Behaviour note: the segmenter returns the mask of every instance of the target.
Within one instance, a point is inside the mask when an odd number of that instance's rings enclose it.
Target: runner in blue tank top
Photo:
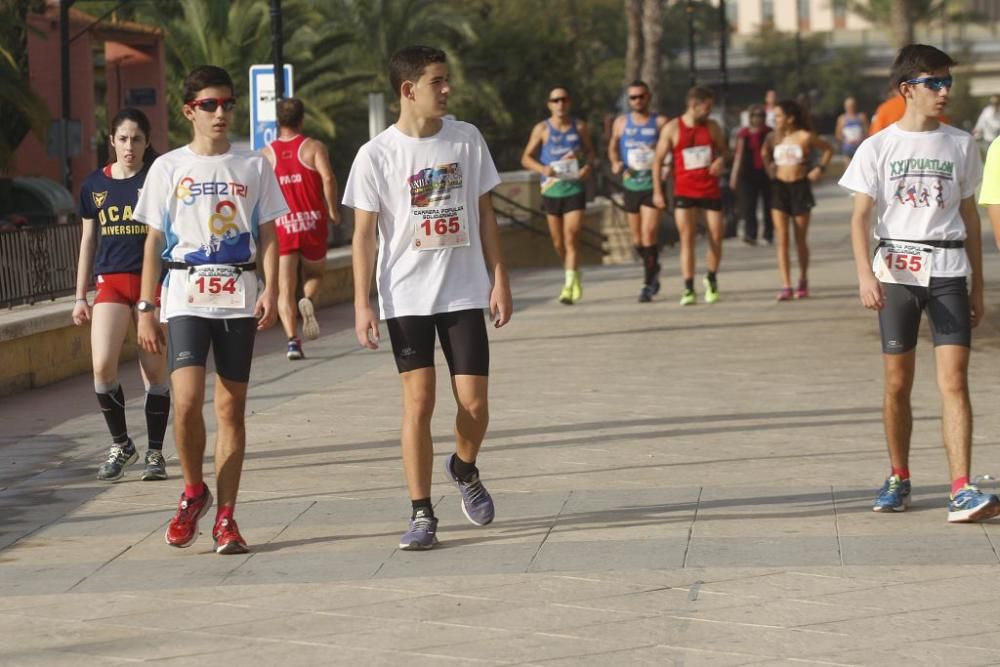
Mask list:
[[[865,113],[856,111],[856,100],[852,97],[847,97],[844,102],[844,113],[838,117],[835,128],[835,139],[843,154],[850,160],[854,155],[863,140],[868,136],[869,124]]]
[[[565,270],[565,282],[559,298],[560,302],[567,305],[575,303],[583,296],[579,272],[579,238],[586,206],[584,181],[590,175],[595,156],[586,121],[572,119],[570,111],[570,93],[566,87],[558,86],[551,89],[548,96],[550,118],[535,125],[522,155],[521,163],[527,169],[540,173],[543,177],[541,187],[543,204],[554,247],[563,262]],[[534,156],[541,149],[539,157]]]
[[[613,173],[622,175],[624,191],[624,205],[634,247],[644,266],[644,281],[639,298],[639,302],[649,302],[659,290],[659,249],[657,235],[659,224],[660,212],[653,203],[653,178],[660,178],[660,166],[655,164],[655,148],[660,131],[667,121],[666,117],[650,111],[651,97],[648,84],[637,80],[628,86],[627,95],[630,112],[615,119],[608,147],[609,158]]]
[[[131,218],[150,164],[156,155],[149,146],[150,122],[140,110],[125,108],[112,119],[110,140],[115,161],[89,175],[80,189],[80,211],[82,222],[82,238],[78,264],[76,298],[73,314],[74,323],[80,326],[90,322],[95,391],[112,439],[109,456],[96,475],[99,480],[114,481],[122,477],[125,467],[138,460],[138,453],[126,427],[124,393],[118,380],[119,359],[128,330],[136,318],[135,306],[139,300],[143,252],[147,227]],[[148,352],[139,349],[139,362],[146,391],[145,407],[148,441],[143,480],[161,480],[167,477],[162,449],[170,404],[165,354]],[[92,309],[86,295],[92,278],[96,275],[97,292]]]

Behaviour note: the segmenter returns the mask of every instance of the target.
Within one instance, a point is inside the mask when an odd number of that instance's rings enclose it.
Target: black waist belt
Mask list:
[[[913,243],[927,245],[937,248],[953,249],[964,248],[964,240],[931,240],[923,241],[892,239],[881,239],[878,246],[883,247],[888,243]]]
[[[203,265],[197,265],[180,262],[165,262],[164,265],[167,269],[174,269],[191,270]],[[248,271],[256,269],[256,262],[250,262],[248,263],[244,263],[232,264],[224,263],[221,265],[231,266],[241,271]]]

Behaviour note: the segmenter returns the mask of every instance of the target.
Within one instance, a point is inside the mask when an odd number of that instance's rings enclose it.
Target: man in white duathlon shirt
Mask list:
[[[862,142],[839,184],[855,193],[852,221],[852,242],[863,306],[879,312],[885,381],[883,415],[891,469],[872,506],[875,512],[901,512],[909,505],[911,492],[909,457],[912,417],[910,397],[915,371],[915,354],[921,313],[926,310],[935,347],[938,384],[943,404],[942,429],[951,482],[947,520],[956,523],[981,521],[1000,514],[1000,498],[982,492],[970,482],[972,430],[972,411],[967,388],[971,333],[984,314],[980,219],[974,197],[982,172],[981,156],[971,135],[939,121],[953,85],[950,69],[955,63],[948,55],[931,46],[916,44],[901,48],[891,71],[891,82],[906,102],[903,118]],[[871,212],[877,212],[875,231],[877,246],[873,260],[869,244]]]
[[[368,299],[376,251],[376,227],[379,232],[377,284],[381,314],[385,319],[403,389],[402,457],[412,510],[410,524],[398,547],[405,550],[431,549],[436,543],[437,522],[431,501],[433,450],[430,427],[435,400],[434,344],[436,331],[449,367],[458,410],[455,427],[456,451],[445,459],[445,473],[459,488],[463,513],[474,525],[490,524],[495,514],[493,501],[479,479],[476,459],[487,428],[489,351],[484,311],[487,307],[497,328],[510,320],[513,305],[489,191],[501,182],[480,132],[471,124],[445,119],[450,87],[445,53],[432,47],[414,46],[398,50],[389,61],[390,81],[400,100],[399,121],[359,149],[345,187],[344,204],[355,209],[353,248],[356,334],[361,345],[376,350],[379,340],[379,321]]]
[[[163,267],[170,270],[163,287],[161,318],[167,323],[168,357],[175,405],[175,439],[185,485],[176,514],[167,526],[166,542],[173,547],[189,547],[198,537],[198,521],[212,506],[213,497],[202,477],[206,437],[203,413],[207,355],[212,348],[216,373],[214,404],[217,420],[215,463],[219,506],[213,531],[217,554],[245,553],[248,549],[233,517],[246,446],[245,405],[256,331],[271,326],[277,318],[276,304],[278,251],[273,220],[289,212],[272,168],[260,153],[232,150],[227,136],[236,102],[230,77],[221,67],[203,66],[194,69],[183,82],[183,113],[194,129],[192,143],[163,155],[150,169],[133,218],[149,226],[144,255],[138,336],[140,346],[154,353],[166,342],[154,317],[152,302]],[[260,268],[264,275],[264,286],[259,285]]]

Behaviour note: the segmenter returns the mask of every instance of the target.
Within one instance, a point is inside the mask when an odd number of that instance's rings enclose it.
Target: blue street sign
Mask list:
[[[249,70],[250,90],[250,128],[251,146],[252,150],[258,150],[276,139],[278,135],[275,104],[276,100],[274,76],[274,68],[272,64],[251,65]],[[293,97],[293,68],[291,64],[284,64],[285,97]]]

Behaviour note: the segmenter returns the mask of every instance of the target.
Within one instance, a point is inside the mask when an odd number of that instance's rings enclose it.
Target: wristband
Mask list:
[[[82,302],[89,303],[87,298],[76,298],[75,301],[78,302]]]

